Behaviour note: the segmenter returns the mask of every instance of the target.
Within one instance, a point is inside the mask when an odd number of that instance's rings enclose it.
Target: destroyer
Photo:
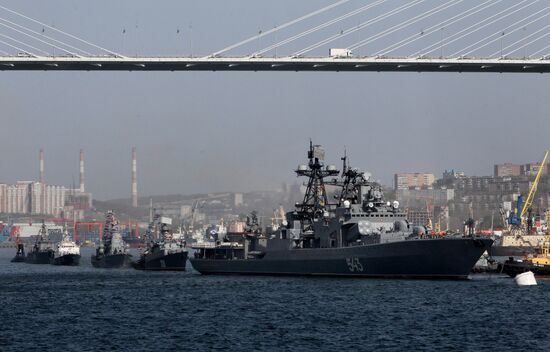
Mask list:
[[[190,259],[194,269],[204,274],[316,275],[401,278],[466,279],[470,271],[483,252],[491,246],[493,241],[487,238],[467,237],[450,237],[444,238],[431,236],[424,227],[414,227],[409,224],[397,201],[391,203],[384,200],[381,187],[377,183],[369,181],[369,175],[347,166],[347,157],[342,158],[344,165],[341,176],[334,166],[323,166],[324,152],[320,146],[314,146],[310,143],[308,154],[309,164],[299,166],[295,173],[308,178],[307,187],[303,201],[296,204],[296,209],[286,214],[286,220],[281,228],[274,232],[265,234],[247,233],[241,241],[220,241],[214,246],[197,247],[195,257]],[[329,203],[326,188],[329,185],[337,186],[336,203]]]
[[[185,271],[188,252],[181,234],[177,239],[167,226],[171,224],[171,219],[155,215],[154,219],[150,223],[149,227],[146,234],[146,248],[137,262],[132,263],[133,268],[141,270],[162,270]]]
[[[36,264],[50,264],[50,259],[53,255],[53,242],[49,240],[49,236],[44,220],[35,241],[35,243],[31,250],[25,258],[25,263]]]
[[[129,267],[131,263],[131,256],[128,252],[128,245],[123,240],[118,228],[118,223],[112,211],[108,211],[106,215],[106,220],[102,238],[100,242],[99,246],[96,250],[96,254],[91,256],[91,262],[94,267],[101,268],[116,268]]]
[[[78,266],[81,257],[80,252],[80,248],[71,238],[69,234],[65,228],[64,228],[62,241],[56,244],[55,249],[53,255],[50,259],[50,263],[54,265],[74,266]]]

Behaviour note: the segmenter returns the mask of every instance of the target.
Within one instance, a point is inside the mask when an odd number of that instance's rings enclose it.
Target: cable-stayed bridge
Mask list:
[[[1,57],[0,62],[0,70],[41,70],[94,71],[284,71],[353,72],[380,72],[385,71],[418,72],[517,72],[550,73],[550,60],[500,59],[430,59],[390,58],[248,58],[172,58],[168,57],[140,58],[94,57],[37,57],[19,58]]]
[[[520,0],[516,1],[496,0],[475,1],[463,0],[376,0],[364,1],[340,0],[264,31],[260,30],[254,35],[209,54],[198,56],[177,56],[126,55],[98,45],[73,34],[64,31],[10,8],[0,5],[0,70],[139,71],[300,71],[337,72],[341,71],[452,72],[550,73],[550,3],[545,0]],[[338,48],[334,54],[319,56],[320,52],[328,53],[330,48]]]

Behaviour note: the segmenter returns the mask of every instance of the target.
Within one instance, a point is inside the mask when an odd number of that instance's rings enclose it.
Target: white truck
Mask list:
[[[348,49],[342,48],[330,48],[329,51],[329,56],[331,57],[340,58],[351,57],[352,55],[352,51]]]

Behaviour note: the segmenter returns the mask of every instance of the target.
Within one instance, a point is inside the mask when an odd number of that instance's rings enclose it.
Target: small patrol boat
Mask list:
[[[182,234],[176,235],[168,227],[172,222],[170,218],[158,216],[158,213],[150,223],[146,235],[146,248],[137,261],[132,263],[133,268],[140,270],[146,270],[185,271],[188,254],[185,241]]]
[[[54,246],[53,242],[49,240],[49,236],[44,220],[35,241],[35,242],[31,250],[25,258],[25,263],[36,264],[49,264],[54,251]]]
[[[78,266],[81,257],[80,252],[80,246],[75,243],[71,238],[65,227],[64,229],[62,241],[56,244],[54,253],[52,258],[50,258],[50,263],[54,265],[73,266]]]
[[[24,245],[20,239],[21,238],[17,237],[16,242],[17,250],[16,254],[14,258],[12,258],[11,262],[24,262],[25,260],[25,254]]]
[[[102,238],[94,256],[92,254],[91,261],[92,265],[97,268],[118,268],[129,267],[131,264],[131,256],[128,252],[128,246],[123,240],[118,227],[118,223],[112,211],[108,211],[106,215],[105,227],[104,228]]]
[[[535,276],[550,277],[550,234],[547,234],[540,247],[540,254],[527,256],[523,259],[516,259],[512,256],[502,264],[499,265],[499,271],[507,274],[512,277],[515,277],[520,274],[529,271],[533,272]]]

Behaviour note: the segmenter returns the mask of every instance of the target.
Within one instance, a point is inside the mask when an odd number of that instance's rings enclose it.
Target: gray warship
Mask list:
[[[142,270],[171,271],[185,271],[188,254],[185,242],[182,235],[177,239],[167,226],[171,224],[171,219],[156,214],[150,223],[146,235],[146,248],[137,261],[131,264],[135,269]]]
[[[91,261],[92,265],[97,268],[118,268],[129,267],[131,264],[131,256],[128,252],[128,245],[123,240],[118,228],[118,223],[112,211],[107,211],[105,225],[102,238],[94,256],[92,254]]]
[[[309,164],[297,167],[296,175],[308,178],[307,188],[302,202],[296,204],[294,211],[288,212],[280,228],[270,233],[255,230],[246,232],[241,240],[235,241],[223,239],[212,245],[192,247],[197,251],[190,260],[193,268],[202,274],[296,275],[344,276],[374,278],[461,279],[466,279],[477,260],[493,243],[492,239],[472,236],[434,237],[423,227],[415,227],[408,223],[405,212],[400,209],[398,201],[386,202],[380,185],[370,180],[368,175],[348,166],[347,156],[343,156],[343,168],[341,173],[333,166],[324,166],[324,149],[311,143],[308,153]],[[335,187],[334,203],[329,203],[326,189],[329,185]]]
[[[49,235],[44,220],[37,236],[34,244],[30,251],[25,258],[25,263],[36,264],[50,264],[50,258],[53,257],[54,251],[54,243],[49,239]]]

